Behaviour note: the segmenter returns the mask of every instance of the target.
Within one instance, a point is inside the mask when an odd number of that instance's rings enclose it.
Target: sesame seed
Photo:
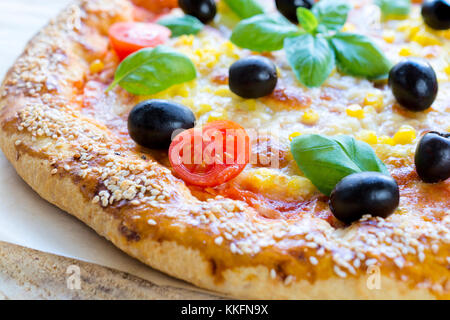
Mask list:
[[[271,269],[270,272],[270,276],[272,279],[276,279],[277,275],[276,271],[273,269]]]
[[[289,275],[285,278],[284,283],[284,285],[288,286],[290,284],[294,281],[295,277],[291,275]]]
[[[342,278],[346,278],[347,276],[347,274],[343,271],[336,265],[333,268],[334,272],[340,277]]]

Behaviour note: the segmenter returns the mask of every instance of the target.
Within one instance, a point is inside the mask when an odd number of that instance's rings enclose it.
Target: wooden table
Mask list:
[[[189,290],[170,287],[162,287],[127,274],[99,266],[37,251],[2,242],[0,242],[0,299],[213,299],[218,297]],[[0,75],[1,79],[23,49],[28,40],[52,17],[68,4],[71,0],[0,0]],[[80,289],[70,290],[67,284],[68,276],[66,272],[70,265],[76,265],[82,270],[81,274]]]

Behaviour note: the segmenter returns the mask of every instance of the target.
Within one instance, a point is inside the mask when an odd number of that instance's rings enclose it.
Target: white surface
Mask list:
[[[76,219],[40,198],[16,173],[12,166],[0,151],[0,240],[51,253],[101,265],[132,274],[150,281],[158,285],[168,285],[193,289],[193,286],[169,277],[129,257],[82,223]],[[65,0],[0,0],[0,76],[1,80],[17,56],[22,52],[27,42],[51,17],[55,15],[71,1]]]

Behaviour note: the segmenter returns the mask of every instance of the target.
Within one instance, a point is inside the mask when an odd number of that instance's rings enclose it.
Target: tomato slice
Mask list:
[[[213,187],[224,183],[236,177],[242,172],[249,161],[250,157],[250,139],[244,128],[237,124],[231,121],[216,121],[206,125],[202,128],[193,128],[185,131],[176,136],[169,149],[169,159],[175,174],[189,184],[204,187]]]
[[[141,49],[149,47],[155,47],[166,42],[170,38],[171,34],[170,29],[160,25],[152,23],[134,22],[120,22],[112,25],[109,31],[109,37],[112,46],[121,60],[125,59],[129,55]]]

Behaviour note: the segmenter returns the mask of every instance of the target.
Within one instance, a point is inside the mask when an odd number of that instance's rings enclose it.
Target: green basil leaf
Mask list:
[[[373,171],[382,173],[386,175],[390,175],[390,174],[383,162],[377,157],[374,151],[370,145],[362,141],[357,140],[350,136],[346,135],[339,135],[334,138],[340,145],[342,149],[346,152],[347,156],[355,162],[362,171]]]
[[[286,38],[284,46],[287,58],[287,59],[297,78],[301,83],[308,87],[318,87],[328,78],[335,65],[335,57],[333,51],[326,39],[319,35],[313,36],[309,34],[305,34],[294,38]]]
[[[264,8],[255,0],[224,0],[224,1],[233,12],[242,19],[246,19],[252,17],[256,15],[263,14],[264,12]]]
[[[408,15],[411,9],[411,0],[376,0],[375,3],[379,6],[384,17],[393,16],[391,15],[398,16]]]
[[[370,146],[349,136],[338,136],[334,138],[316,134],[311,134],[307,135],[302,135],[294,138],[291,144],[291,151],[296,162],[306,177],[323,193],[329,196],[337,183],[350,174],[367,171],[374,171],[389,175],[389,172]]]
[[[235,28],[232,33],[230,40],[237,46],[259,52],[279,50],[283,48],[283,43],[284,39],[301,34],[300,29],[285,18],[280,15],[270,16],[265,14],[261,14],[241,21]]]
[[[297,15],[299,22],[304,29],[309,33],[313,33],[316,29],[318,25],[318,22],[314,14],[309,10],[305,8],[301,7],[297,8]]]
[[[341,71],[350,75],[371,78],[378,78],[388,73],[391,67],[391,63],[382,52],[368,37],[359,34],[345,33],[339,33],[334,36],[330,40],[336,55],[338,67]]]
[[[189,15],[185,15],[181,17],[168,17],[158,20],[158,24],[162,25],[168,28],[172,31],[172,37],[177,37],[183,35],[197,34],[199,32],[203,29],[204,25],[200,20],[195,17]]]
[[[312,9],[312,12],[316,17],[320,25],[324,26],[329,30],[339,31],[345,23],[347,19],[348,13],[350,11],[351,7],[346,1],[342,0],[322,0],[315,4]]]
[[[110,90],[118,84],[124,89],[132,94],[141,95],[147,95],[156,93],[165,90],[173,85],[189,81],[196,78],[196,70],[192,61],[186,56],[166,46],[158,46],[154,48],[145,48],[129,56],[120,64],[115,73],[114,81],[107,90]]]

